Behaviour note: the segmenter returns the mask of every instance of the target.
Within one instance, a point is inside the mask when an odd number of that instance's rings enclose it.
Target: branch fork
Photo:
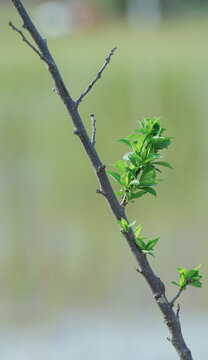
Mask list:
[[[100,70],[97,74],[96,76],[91,82],[86,89],[75,102],[77,107],[78,107],[81,102],[83,99],[89,92],[97,81],[101,78],[102,74],[106,67],[109,63],[117,47],[114,47],[111,51],[106,59],[104,64]]]

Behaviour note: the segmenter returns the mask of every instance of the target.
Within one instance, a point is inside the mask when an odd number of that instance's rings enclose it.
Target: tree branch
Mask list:
[[[54,83],[55,90],[60,97],[66,108],[68,113],[70,116],[75,128],[74,132],[79,138],[88,156],[100,184],[100,190],[99,192],[104,194],[108,204],[116,220],[120,220],[124,218],[128,221],[127,216],[126,218],[124,207],[120,205],[114,193],[111,185],[105,171],[105,167],[102,163],[87,133],[77,109],[77,107],[83,98],[98,79],[109,62],[115,48],[111,52],[102,68],[94,80],[76,102],[72,100],[71,96],[65,86],[56,64],[54,61],[48,48],[46,40],[41,37],[22,4],[21,0],[11,0],[11,1],[22,19],[24,28],[27,29],[35,42],[48,69]],[[182,335],[180,323],[178,317],[174,312],[171,305],[166,298],[164,283],[154,273],[146,257],[142,252],[140,248],[136,245],[133,230],[128,231],[130,232],[124,234],[127,242],[138,264],[139,271],[144,277],[152,291],[155,300],[163,316],[165,322],[168,327],[170,335],[170,340],[177,352],[180,359],[187,360],[192,360],[191,352],[186,345]]]
[[[44,57],[43,56],[40,51],[33,46],[26,38],[23,33],[23,32],[13,25],[12,21],[9,21],[8,25],[9,23],[9,25],[13,30],[18,32],[21,36],[23,41],[27,43],[29,46],[30,47],[36,52],[41,59],[42,60],[46,61],[48,60]]]
[[[86,89],[80,96],[76,101],[76,102],[77,108],[81,102],[86,94],[91,90],[93,86],[100,77],[101,79],[101,76],[106,67],[110,61],[112,56],[114,53],[117,47],[114,47],[111,51],[106,60],[100,71],[99,71],[97,75],[94,79],[88,86]]]
[[[125,207],[128,203],[127,197],[126,192],[122,199],[121,204],[121,206]]]
[[[181,294],[183,290],[183,289],[180,288],[178,292],[175,297],[172,297],[174,298],[170,301],[170,305],[173,307],[175,303],[175,302],[179,297]]]

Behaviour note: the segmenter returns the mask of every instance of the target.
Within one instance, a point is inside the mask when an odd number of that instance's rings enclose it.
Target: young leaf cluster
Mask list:
[[[143,226],[143,224],[140,224],[134,231],[135,237],[135,241],[136,243],[141,249],[144,254],[148,254],[152,256],[154,256],[152,252],[153,251],[155,246],[159,240],[161,238],[159,237],[152,239],[148,240],[148,242],[146,243],[143,241],[148,238],[145,236],[139,236],[142,228]]]
[[[135,225],[136,221],[136,220],[133,221],[129,223],[123,218],[120,218],[122,219],[116,222],[121,226],[122,230],[122,232],[128,233],[129,232],[131,227]]]
[[[171,142],[171,137],[167,137],[163,135],[166,129],[161,127],[161,124],[159,118],[155,118],[152,120],[148,118],[140,122],[140,129],[137,129],[131,134],[125,138],[118,140],[130,148],[130,151],[123,156],[123,160],[118,160],[114,166],[118,172],[112,171],[107,171],[107,172],[121,187],[120,191],[115,191],[115,194],[123,198],[122,202],[125,206],[129,201],[133,202],[135,199],[140,197],[147,193],[149,193],[156,196],[156,191],[152,188],[157,185],[161,180],[157,178],[157,172],[163,172],[157,167],[164,166],[169,168],[173,168],[169,163],[159,160],[162,156],[159,152],[165,148],[167,149]]]
[[[186,286],[188,285],[200,288],[202,287],[201,279],[204,275],[203,274],[199,274],[199,270],[201,266],[200,264],[199,266],[194,269],[188,270],[185,268],[178,268],[177,271],[178,271],[180,275],[180,279],[179,283],[172,281],[172,284],[174,284],[180,288],[182,290],[186,290]]]
[[[143,241],[148,238],[145,236],[139,236],[142,228],[144,224],[140,224],[137,228],[133,230],[135,235],[135,241],[136,243],[140,248],[144,254],[149,254],[153,256],[154,256],[152,252],[153,251],[155,246],[159,240],[160,237],[155,238],[150,240],[146,243]],[[122,233],[127,233],[131,230],[129,229],[134,226],[136,222],[136,220],[135,220],[130,223],[129,223],[123,218],[121,218],[121,220],[116,222],[120,225],[122,229]]]

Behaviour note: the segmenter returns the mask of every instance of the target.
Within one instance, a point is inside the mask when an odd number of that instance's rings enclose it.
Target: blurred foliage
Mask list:
[[[0,191],[1,205],[0,268],[1,304],[18,303],[25,307],[30,302],[35,310],[45,303],[48,307],[87,303],[97,305],[103,302],[138,305],[148,301],[146,286],[134,270],[135,262],[124,241],[119,235],[114,221],[103,198],[96,194],[97,181],[77,138],[72,135],[73,127],[61,102],[51,90],[53,85],[44,65],[38,58],[7,25],[9,18],[17,25],[21,24],[12,6],[1,6],[0,19],[1,38],[0,75],[1,80],[0,91]],[[203,262],[203,272],[207,274],[207,213],[208,195],[206,190],[208,173],[207,162],[207,130],[208,57],[207,38],[208,22],[205,14],[199,18],[190,18],[162,23],[156,28],[131,28],[124,22],[107,23],[86,32],[48,40],[49,46],[56,60],[68,88],[74,98],[78,97],[99,70],[111,48],[117,44],[118,49],[103,77],[81,105],[80,112],[91,136],[91,122],[88,114],[93,112],[97,121],[96,147],[104,164],[115,163],[122,154],[121,148],[117,140],[136,127],[137,121],[147,117],[161,116],[163,124],[176,139],[165,160],[174,165],[174,171],[164,171],[166,181],[159,187],[157,199],[149,195],[140,200],[133,210],[128,209],[128,217],[133,219],[138,208],[137,220],[144,223],[148,238],[157,233],[161,234],[160,247],[153,268],[166,283],[170,297],[175,294],[169,282],[175,275],[175,268],[182,265],[191,268],[198,263]],[[207,286],[201,290],[201,298],[192,288],[188,297],[183,297],[183,301],[190,307],[192,302],[201,306],[207,304]],[[76,167],[76,177],[72,175]],[[2,314],[5,308],[2,304]]]

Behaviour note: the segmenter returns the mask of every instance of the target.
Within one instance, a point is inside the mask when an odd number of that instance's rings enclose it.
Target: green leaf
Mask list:
[[[129,135],[125,138],[128,140],[136,139],[134,140],[136,140],[140,138],[141,136],[141,135],[137,133],[133,133]]]
[[[126,191],[127,200],[130,201],[132,200],[132,193],[133,192],[129,191],[127,193]]]
[[[129,184],[130,178],[128,173],[127,173],[123,175],[122,175],[120,179],[122,186],[127,187]]]
[[[151,178],[151,180],[156,178],[156,172],[154,168],[150,165],[149,165],[145,167],[140,178],[140,181],[146,180],[150,180]]]
[[[178,274],[187,273],[187,269],[185,268],[177,268],[177,271],[180,273]]]
[[[137,192],[132,194],[132,199],[134,199],[139,198],[145,194],[146,194],[146,191],[139,191]]]
[[[141,134],[136,144],[136,148],[139,152],[140,151],[144,143],[146,136],[146,135],[141,136]]]
[[[156,197],[157,195],[155,190],[150,187],[141,187],[142,190],[144,190],[149,193]]]
[[[151,186],[157,185],[158,181],[157,179],[157,181],[153,179],[147,180],[149,179],[145,180],[147,179],[143,180],[140,180],[140,185],[145,187],[148,186],[148,187]]]
[[[128,146],[132,149],[132,147],[133,149],[132,144],[129,140],[125,139],[119,139],[118,142],[121,142]]]
[[[200,265],[195,268],[194,270],[199,272],[199,270],[202,265],[201,263]]]
[[[202,287],[202,283],[198,281],[194,281],[194,282],[188,284],[191,286],[197,287],[200,288]]]
[[[159,240],[161,238],[159,237],[156,238],[148,241],[148,242],[146,246],[147,251],[148,250],[152,250]]]
[[[143,253],[146,254],[150,255],[154,257],[154,254],[148,250],[142,250]]]
[[[144,128],[145,126],[145,125],[144,121],[138,121],[141,127]],[[139,130],[134,130],[137,131]]]
[[[197,271],[193,270],[188,270],[190,271],[187,271],[186,276],[187,280],[189,278],[191,278],[195,275],[197,275]]]
[[[162,157],[162,155],[160,154],[152,153],[154,154],[151,153],[144,162],[145,164],[149,162],[154,161],[154,160]],[[151,147],[151,144],[150,145]]]
[[[123,197],[124,196],[123,192],[119,191],[114,191],[114,194],[117,196],[122,196]]]
[[[134,154],[134,152],[129,152],[125,154],[124,154],[122,158],[122,159],[126,161],[129,160],[129,156],[130,154]]]
[[[169,163],[161,161],[156,161],[158,162],[153,162],[153,164],[155,164],[167,167],[173,169],[173,168]]]
[[[136,243],[140,248],[145,250],[146,246],[145,242],[140,238],[135,238],[135,241]]]
[[[177,283],[178,282],[173,281],[171,283],[179,287],[181,286]]]
[[[192,279],[192,281],[199,281],[201,278],[201,276],[194,276],[190,279]]]
[[[154,144],[156,150],[160,150],[168,147],[171,143],[170,138],[160,138],[156,140],[155,146]]]
[[[126,169],[136,180],[137,177],[136,172],[132,169],[127,166]]]
[[[128,159],[129,157],[130,162],[134,165],[133,166],[137,167],[138,165],[137,161],[136,160],[134,155],[133,154],[129,154]]]
[[[129,226],[129,228],[134,226],[136,224],[136,220],[135,220],[131,222],[130,222],[128,226]]]
[[[162,128],[160,132],[160,134],[161,134],[166,131],[166,128]]]
[[[121,177],[118,173],[108,170],[110,171],[106,171],[106,173],[113,177],[115,180],[121,184]]]
[[[123,218],[121,218],[121,226],[124,231],[127,232],[129,231],[129,228],[127,220]]]
[[[119,171],[121,174],[125,174],[126,172],[126,166],[127,166],[125,162],[121,160],[118,160],[116,164],[115,165],[115,166]]]
[[[160,169],[155,167],[155,170],[160,173],[163,173]]]
[[[183,289],[186,285],[186,279],[184,273],[181,273],[180,280],[179,285],[180,283],[180,288]]]
[[[122,226],[128,226],[128,223],[126,219],[122,218],[121,217],[121,222]]]
[[[135,236],[138,237],[139,237],[139,235],[143,226],[143,224],[140,224],[134,231]]]

